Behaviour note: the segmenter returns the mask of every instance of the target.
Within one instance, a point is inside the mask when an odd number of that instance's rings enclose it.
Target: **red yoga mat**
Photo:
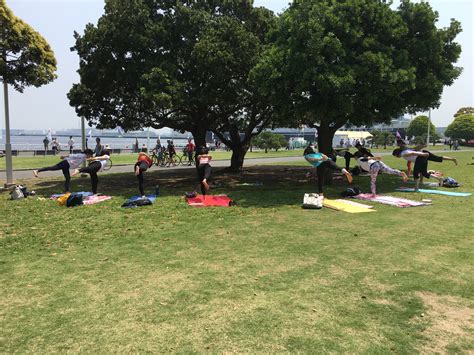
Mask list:
[[[197,197],[191,198],[186,198],[188,205],[195,207],[203,207],[214,206],[229,207],[230,204],[232,200],[226,195],[206,195],[204,200],[204,196],[200,195],[195,196]]]

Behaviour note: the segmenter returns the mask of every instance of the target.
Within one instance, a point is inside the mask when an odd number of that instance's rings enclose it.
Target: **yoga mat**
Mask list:
[[[85,205],[89,205],[98,203],[112,199],[112,197],[111,196],[107,196],[101,195],[99,196],[89,196],[84,198],[83,203]]]
[[[374,197],[370,194],[360,194],[356,196],[353,196],[353,198],[361,200],[376,202],[389,205],[395,206],[401,208],[412,207],[424,206],[429,205],[423,202],[415,201],[397,197],[384,195],[378,195]]]
[[[352,204],[350,205],[357,206],[363,208],[372,209],[374,206],[369,205],[357,202],[351,200],[339,199],[334,200],[337,201],[341,201],[347,204]]]
[[[207,207],[212,206],[229,207],[229,205],[232,200],[226,195],[206,195],[205,201],[202,195],[197,195],[196,197],[190,198],[186,198],[188,205],[195,207]]]
[[[92,196],[93,194],[92,192],[87,192],[81,191],[76,193],[77,194],[81,194],[84,198],[87,197]],[[55,200],[64,195],[65,194],[54,194],[49,198]]]
[[[323,201],[323,206],[328,208],[349,213],[360,213],[375,212],[375,210],[372,210],[366,207],[362,207],[349,203],[345,203],[348,201],[342,200],[332,200],[325,198]]]
[[[126,201],[127,202],[132,202],[138,200],[142,198],[142,196],[133,196]],[[151,202],[155,202],[155,201],[157,197],[157,195],[146,195],[146,196]]]
[[[420,189],[416,191],[412,188],[402,187],[397,189],[396,190],[396,191],[407,192],[418,192],[432,194],[436,194],[449,196],[464,197],[470,196],[472,193],[457,192],[451,191],[440,190]]]

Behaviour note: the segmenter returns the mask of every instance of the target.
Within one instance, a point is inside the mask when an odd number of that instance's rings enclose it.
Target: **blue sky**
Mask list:
[[[87,23],[96,23],[103,12],[103,0],[6,0],[7,5],[12,11],[44,36],[53,49],[58,63],[58,79],[51,83],[40,88],[28,87],[22,95],[10,88],[9,94],[10,104],[10,124],[12,128],[47,129],[79,128],[80,121],[73,108],[69,106],[66,95],[73,83],[78,82],[79,78],[76,72],[78,65],[78,58],[75,52],[70,52],[69,48],[74,46],[73,31],[82,33]],[[462,23],[463,31],[457,38],[463,49],[462,55],[458,65],[464,68],[462,76],[450,87],[445,88],[439,109],[432,111],[432,120],[437,127],[447,126],[452,120],[453,115],[460,106],[474,106],[473,41],[474,1],[468,0],[429,0],[432,7],[439,12],[440,16],[438,27],[443,27],[448,25],[451,18],[455,18]],[[288,4],[289,0],[254,0],[255,5],[268,7],[279,14]],[[2,104],[0,127],[4,129],[4,112]],[[3,90],[1,90],[0,99],[3,104]]]

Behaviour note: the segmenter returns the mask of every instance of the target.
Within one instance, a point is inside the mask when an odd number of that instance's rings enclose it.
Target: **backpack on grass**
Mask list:
[[[354,186],[355,187],[350,187],[345,190],[346,191],[341,192],[341,196],[344,197],[351,197],[359,195],[361,192],[361,191],[358,187]]]
[[[454,187],[458,187],[461,186],[454,178],[448,177],[444,179],[442,184],[444,188],[445,187],[452,188]]]

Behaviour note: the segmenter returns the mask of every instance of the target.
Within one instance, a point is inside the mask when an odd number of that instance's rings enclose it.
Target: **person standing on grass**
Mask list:
[[[369,156],[365,156],[361,153],[356,152],[355,156],[359,167],[362,170],[370,173],[371,183],[370,181],[371,192],[374,197],[376,196],[376,182],[379,172],[395,175],[401,176],[404,182],[408,181],[408,177],[406,173],[402,172],[399,170],[393,169],[381,161],[380,157]]]
[[[50,141],[49,140],[47,136],[43,139],[44,150],[47,151],[49,146]]]
[[[326,169],[335,170],[333,171],[342,172],[345,176],[349,183],[352,183],[352,176],[349,171],[336,165],[336,163],[327,156],[321,153],[316,153],[313,146],[309,145],[304,151],[303,155],[306,161],[316,168],[317,177],[318,185],[318,192],[323,199],[323,192],[324,176],[326,172]]]
[[[196,158],[198,166],[197,165],[198,178],[200,183],[200,187],[204,200],[209,188],[208,180],[211,173],[211,167],[210,162],[212,158],[207,147],[204,146],[199,149],[199,154]]]
[[[443,178],[432,173],[428,172],[428,163],[431,153],[426,151],[416,151],[407,149],[403,150],[400,148],[396,148],[392,153],[393,156],[404,159],[410,162],[414,163],[413,173],[415,184],[415,191],[418,191],[420,182],[423,183],[423,177],[430,178],[432,177],[437,179],[441,187],[443,180]],[[444,157],[439,157],[432,155],[437,158],[442,158]],[[437,160],[431,160],[434,161],[439,161]]]
[[[105,149],[100,156],[90,157],[86,159],[91,163],[87,166],[79,169],[75,169],[71,176],[74,176],[80,173],[86,173],[90,174],[91,183],[92,189],[93,194],[97,194],[98,183],[99,181],[97,173],[103,170],[107,165],[110,158],[110,153]]]
[[[76,154],[71,154],[67,156],[60,156],[61,162],[53,166],[41,168],[33,171],[33,176],[38,177],[40,172],[47,171],[53,171],[62,170],[63,174],[65,178],[65,182],[64,191],[69,193],[70,189],[70,169],[76,169],[80,167],[87,159],[92,157],[93,153],[91,149],[85,149],[84,152]]]
[[[149,169],[153,164],[153,162],[151,158],[145,153],[141,151],[138,155],[138,158],[136,163],[134,167],[134,172],[137,177],[139,185],[139,190],[141,197],[145,196],[143,183],[144,185],[144,180],[143,173]]]
[[[195,147],[194,143],[193,143],[191,138],[189,138],[186,146],[186,150],[188,159],[188,166],[191,166],[192,164],[193,156],[195,148]]]
[[[73,150],[75,142],[73,138],[73,136],[70,136],[68,143],[69,149],[69,153],[72,154],[73,152]]]
[[[101,143],[101,140],[98,136],[96,139],[96,145],[94,151],[94,156],[101,156],[101,154],[104,149],[104,148]]]

